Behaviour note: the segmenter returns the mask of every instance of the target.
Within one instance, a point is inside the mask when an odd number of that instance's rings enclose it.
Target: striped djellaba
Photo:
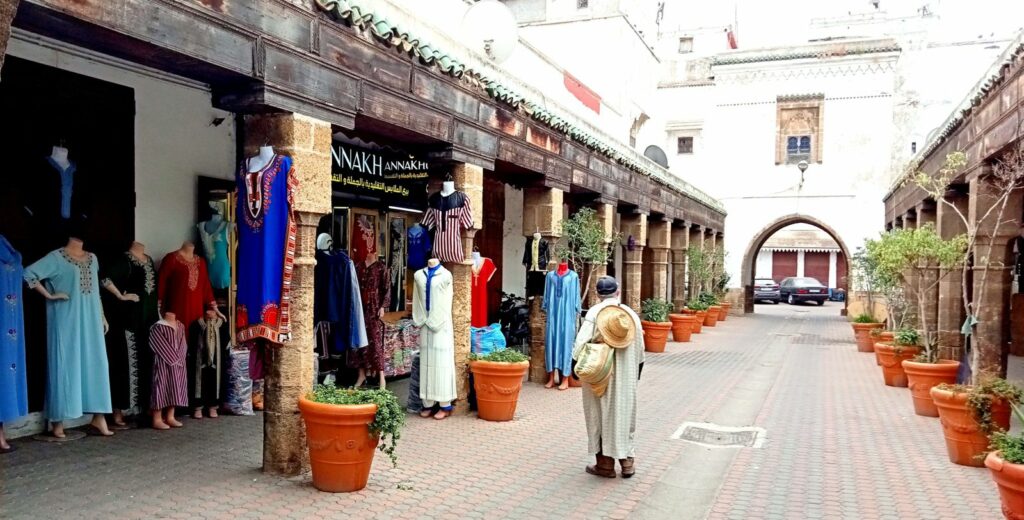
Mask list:
[[[161,319],[151,327],[149,341],[150,347],[154,354],[153,371],[153,388],[151,400],[151,409],[155,410],[173,406],[184,407],[189,404],[187,389],[187,373],[186,364],[187,354],[186,331],[185,327],[179,320],[172,323]]]

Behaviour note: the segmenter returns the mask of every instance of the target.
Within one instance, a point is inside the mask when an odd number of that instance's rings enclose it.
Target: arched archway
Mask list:
[[[780,230],[790,225],[803,223],[817,227],[829,235],[839,246],[847,261],[847,267],[846,278],[850,280],[849,272],[851,259],[850,251],[838,233],[834,229],[818,219],[808,215],[795,213],[778,218],[756,233],[746,249],[741,266],[741,282],[743,290],[743,305],[744,313],[754,313],[754,289],[753,282],[758,252],[769,238]],[[842,315],[846,316],[849,298],[847,298],[841,311]]]

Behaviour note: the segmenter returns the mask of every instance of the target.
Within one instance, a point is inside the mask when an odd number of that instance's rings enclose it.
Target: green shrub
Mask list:
[[[709,305],[697,299],[694,299],[687,302],[686,307],[692,310],[697,311],[706,311],[709,307]]]
[[[340,388],[333,385],[317,384],[307,398],[311,401],[324,404],[343,405],[377,404],[377,410],[374,420],[369,426],[369,432],[379,435],[380,442],[377,449],[389,456],[393,466],[397,466],[397,457],[395,450],[406,415],[394,393],[386,389]]]
[[[664,323],[670,321],[668,315],[672,312],[673,308],[671,303],[663,299],[656,298],[652,298],[643,301],[641,305],[643,320],[651,322]]]
[[[870,314],[866,313],[862,313],[854,318],[853,321],[855,323],[868,324],[877,323],[874,317]]]
[[[470,361],[481,361],[505,363],[518,363],[528,361],[530,358],[517,350],[507,349],[493,351],[485,355],[481,355],[476,353],[470,353]]]
[[[920,338],[918,331],[914,329],[904,328],[897,331],[894,335],[895,344],[899,346],[917,346]]]
[[[1024,434],[1012,435],[1006,432],[999,431],[993,433],[990,439],[991,442],[990,449],[999,451],[1002,458],[1008,462],[1015,464],[1024,464]],[[1024,422],[1024,414],[1017,404],[1011,404],[1013,412],[1019,421]]]
[[[705,292],[701,292],[697,299],[701,302],[705,304],[710,307],[719,303],[719,298],[712,293]]]

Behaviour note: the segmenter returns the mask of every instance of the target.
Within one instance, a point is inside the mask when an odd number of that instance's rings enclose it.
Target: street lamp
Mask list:
[[[804,181],[804,172],[808,169],[809,164],[806,160],[802,160],[796,165],[800,171],[800,180],[798,186],[798,197],[802,189]]]

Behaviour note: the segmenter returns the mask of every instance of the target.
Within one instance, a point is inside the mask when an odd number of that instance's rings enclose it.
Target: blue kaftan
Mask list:
[[[572,352],[576,333],[577,322],[581,309],[580,281],[577,272],[570,270],[563,276],[559,276],[556,270],[548,272],[546,278],[542,309],[546,312],[545,353],[545,365],[547,373],[558,369],[563,376],[571,371]]]
[[[69,300],[47,300],[47,381],[44,410],[47,420],[58,422],[79,417],[86,413],[111,413],[111,398],[98,275],[98,260],[89,252],[84,260],[75,260],[61,248],[51,252],[25,269],[24,279],[32,289],[41,282],[51,294],[62,293],[68,295]]]
[[[0,309],[0,423],[11,421],[27,414],[28,410],[27,388],[25,364],[25,348],[22,293],[23,271],[21,254],[0,234],[0,297],[2,301]]]

